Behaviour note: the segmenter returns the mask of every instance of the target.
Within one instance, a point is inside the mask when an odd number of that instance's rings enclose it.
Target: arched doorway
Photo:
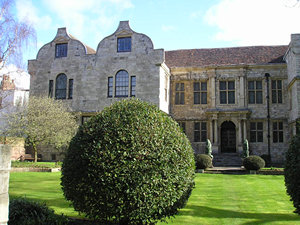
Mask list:
[[[224,153],[232,153],[236,152],[236,128],[234,123],[230,121],[226,121],[222,123],[221,128],[221,152]]]

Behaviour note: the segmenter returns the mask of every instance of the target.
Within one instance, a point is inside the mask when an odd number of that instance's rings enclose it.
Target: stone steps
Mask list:
[[[242,165],[242,160],[238,153],[224,153],[222,154],[214,155],[213,162],[213,166],[216,167],[241,167]]]

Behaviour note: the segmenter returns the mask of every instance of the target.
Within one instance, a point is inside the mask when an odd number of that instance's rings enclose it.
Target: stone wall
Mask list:
[[[11,166],[11,159],[10,161],[11,155],[11,150],[9,146],[0,144],[0,225],[6,225],[8,221],[9,205],[9,197],[8,193],[9,181],[9,173]]]

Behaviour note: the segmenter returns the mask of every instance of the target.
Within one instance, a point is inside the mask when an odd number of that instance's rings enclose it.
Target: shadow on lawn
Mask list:
[[[187,211],[181,211],[180,214],[183,215],[191,215],[200,217],[213,218],[217,218],[221,219],[232,218],[251,219],[252,221],[241,223],[244,225],[257,224],[261,224],[273,222],[283,221],[291,221],[300,222],[300,216],[291,212],[291,214],[286,214],[266,213],[250,213],[240,212],[229,210],[220,209],[204,206],[188,206],[186,207]],[[257,220],[255,221],[252,220]]]

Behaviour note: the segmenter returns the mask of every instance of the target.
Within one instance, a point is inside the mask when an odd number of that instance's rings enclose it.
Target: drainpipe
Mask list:
[[[270,141],[270,136],[271,138],[270,133],[270,104],[269,87],[269,81],[270,75],[269,73],[265,73],[265,75],[267,86],[267,93],[266,97],[267,101],[267,124],[268,128],[267,132],[268,132],[267,136],[268,142],[268,154],[270,162],[271,164],[271,158]]]

